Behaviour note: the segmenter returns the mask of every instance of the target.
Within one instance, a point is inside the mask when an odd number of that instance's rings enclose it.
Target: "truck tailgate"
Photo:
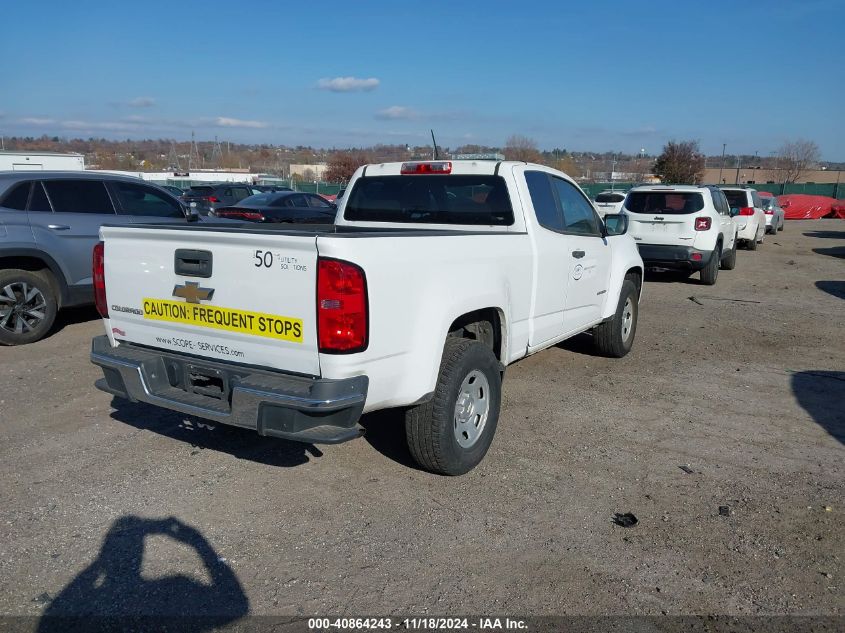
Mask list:
[[[316,235],[305,232],[300,236],[283,233],[237,233],[211,230],[195,231],[137,227],[102,227],[101,232],[105,245],[105,274],[110,334],[114,339],[197,356],[316,376],[320,373],[316,331]]]

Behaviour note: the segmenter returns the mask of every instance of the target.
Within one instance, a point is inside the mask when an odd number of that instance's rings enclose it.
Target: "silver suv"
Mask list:
[[[92,251],[99,238],[99,229],[102,224],[179,223],[196,219],[179,200],[163,189],[132,177],[86,172],[0,172],[0,344],[14,345],[34,342],[44,337],[50,329],[60,308],[93,303]]]

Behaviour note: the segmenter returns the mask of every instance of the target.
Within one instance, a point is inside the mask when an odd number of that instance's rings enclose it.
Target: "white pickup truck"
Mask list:
[[[403,408],[409,451],[422,467],[443,474],[464,474],[481,461],[492,442],[500,411],[502,374],[507,365],[582,332],[592,331],[599,352],[620,358],[630,350],[634,340],[644,267],[623,215],[609,215],[602,221],[585,195],[569,177],[547,167],[520,162],[430,161],[368,165],[356,170],[332,227],[237,223],[182,226],[104,226],[94,254],[95,295],[107,332],[93,341],[91,358],[106,374],[96,386],[113,395],[255,430],[260,434],[313,443],[339,442],[362,436],[361,414],[388,408]]]

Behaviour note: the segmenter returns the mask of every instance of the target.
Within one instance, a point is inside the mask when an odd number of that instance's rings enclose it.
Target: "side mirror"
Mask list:
[[[622,235],[626,233],[628,228],[628,216],[625,214],[607,214],[604,218],[605,229],[604,234],[606,237]]]
[[[739,215],[740,209],[737,207],[731,207],[730,211],[730,215],[731,217],[735,217]]]

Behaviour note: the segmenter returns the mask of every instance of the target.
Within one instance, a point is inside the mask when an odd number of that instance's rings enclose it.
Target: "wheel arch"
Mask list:
[[[0,255],[0,269],[19,269],[34,272],[47,269],[50,273],[56,285],[58,307],[61,308],[68,298],[68,288],[65,276],[60,266],[51,256],[44,252],[36,249],[15,248],[2,251]]]

